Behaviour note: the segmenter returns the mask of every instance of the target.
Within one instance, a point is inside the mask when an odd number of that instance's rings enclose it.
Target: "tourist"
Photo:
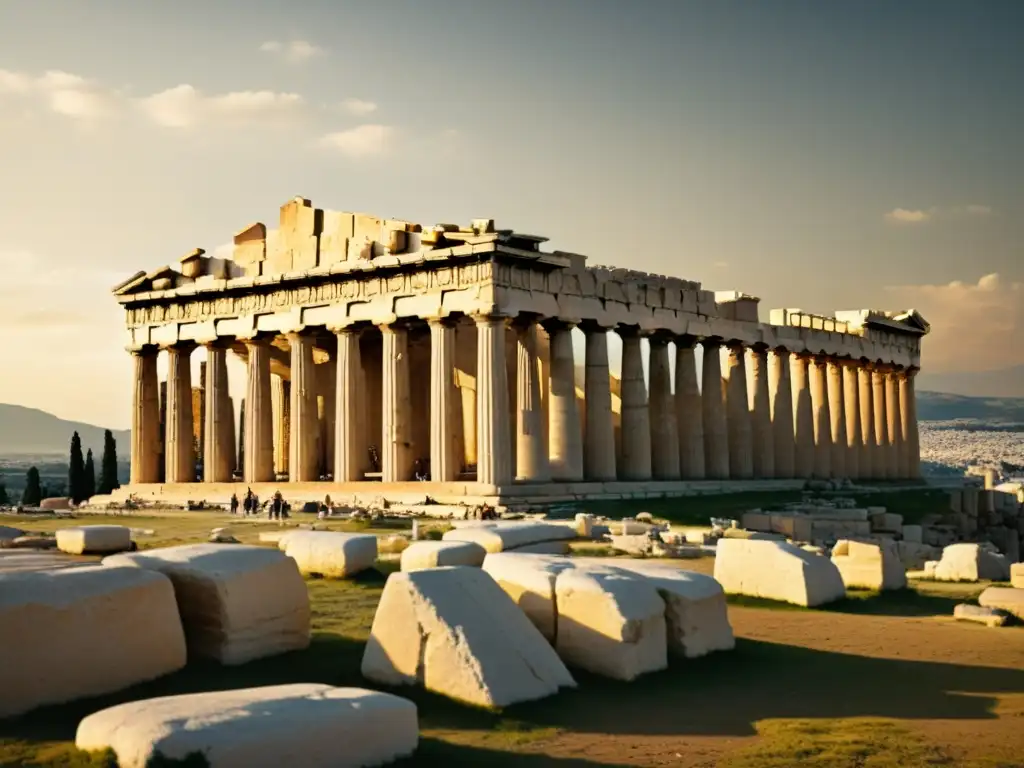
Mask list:
[[[230,513],[235,516],[238,512],[239,504],[239,500],[236,494],[233,493],[230,500]]]

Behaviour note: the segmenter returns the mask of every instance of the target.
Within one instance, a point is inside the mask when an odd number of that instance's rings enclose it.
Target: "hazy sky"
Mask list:
[[[357,210],[429,223],[491,216],[502,226],[551,237],[550,246],[587,254],[593,264],[615,264],[699,280],[712,289],[741,289],[762,297],[762,320],[769,309],[918,308],[934,326],[925,346],[925,369],[997,368],[1024,362],[1024,4],[1011,0],[759,0],[494,0],[238,1],[0,0],[0,399],[118,428],[130,424],[130,365],[111,286],[135,271],[173,262],[196,245],[213,250],[254,219],[276,224],[278,206],[296,194],[335,210]]]

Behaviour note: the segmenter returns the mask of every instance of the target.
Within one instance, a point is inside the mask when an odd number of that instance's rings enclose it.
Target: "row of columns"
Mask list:
[[[550,340],[549,381],[542,381],[534,319],[515,319],[516,369],[512,386],[506,371],[506,318],[477,316],[477,478],[481,483],[730,479],[767,478],[912,478],[920,474],[914,372],[757,346],[728,342],[725,369],[721,365],[722,340],[650,335],[649,388],[645,385],[639,329],[617,328],[622,341],[620,429],[616,447],[606,329],[591,323],[580,324],[585,335],[584,420],[577,406],[572,324],[554,320],[541,323]],[[367,436],[358,328],[337,328],[336,376],[328,407],[333,408],[333,476],[336,482],[361,481],[365,477]],[[383,325],[381,475],[385,483],[413,479],[412,411],[407,328],[400,324]],[[288,335],[291,351],[291,381],[280,407],[288,432],[287,472],[294,483],[319,480],[317,438],[320,427],[311,335],[294,333]],[[455,480],[462,467],[457,454],[454,326],[448,318],[430,319],[430,479],[441,482]],[[275,467],[269,339],[247,339],[247,388],[242,430],[244,444],[242,473],[246,482],[271,482],[283,461],[279,454]],[[166,483],[195,481],[190,355],[194,345],[169,346],[164,457]],[[220,340],[208,343],[204,436],[204,479],[209,482],[230,482],[233,468],[233,415],[227,386],[226,345]],[[159,481],[160,417],[155,348],[134,352],[135,389],[132,442],[132,483]],[[702,387],[697,382],[695,346],[703,345]],[[509,421],[510,385],[515,388],[516,417]],[[670,341],[675,343],[675,381],[670,364]],[[542,386],[547,388],[547,414],[542,406]],[[748,393],[747,359],[753,391]]]

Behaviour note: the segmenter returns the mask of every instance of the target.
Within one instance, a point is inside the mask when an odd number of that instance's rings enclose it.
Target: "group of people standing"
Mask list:
[[[284,499],[280,491],[275,492],[271,500],[261,503],[258,496],[249,488],[240,504],[237,494],[233,494],[230,501],[230,508],[231,514],[238,514],[241,505],[244,515],[258,515],[263,509],[267,510],[270,519],[283,519],[290,516],[291,507]]]

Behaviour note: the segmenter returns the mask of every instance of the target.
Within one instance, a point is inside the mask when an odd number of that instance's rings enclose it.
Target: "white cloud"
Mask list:
[[[913,210],[897,208],[885,214],[885,218],[890,221],[905,223],[921,223],[930,219],[932,215],[933,211]]]
[[[264,42],[260,47],[261,51],[279,56],[289,63],[296,64],[302,63],[318,56],[324,55],[326,51],[310,42],[303,40],[293,40],[288,42],[270,41]]]
[[[50,111],[73,119],[90,121],[110,116],[116,112],[122,99],[117,92],[87,78],[61,71],[48,71],[37,77],[24,73],[0,69],[0,92],[39,99]]]
[[[304,106],[303,98],[297,94],[268,91],[243,91],[211,96],[206,95],[192,85],[182,84],[140,100],[140,104],[145,114],[156,123],[165,127],[179,129],[190,128],[202,123],[220,119],[260,119],[293,115]]]
[[[1024,283],[1006,281],[997,272],[982,276],[975,284],[955,281],[942,285],[918,285],[887,287],[887,291],[894,296],[894,305],[917,309],[931,325],[931,333],[923,340],[923,357],[928,368],[939,372],[963,370],[990,370],[1024,364],[1024,345],[1013,342],[1024,335]]]
[[[361,157],[384,154],[392,146],[396,130],[389,126],[370,124],[366,124],[348,130],[327,134],[321,138],[321,143],[350,157]]]
[[[991,216],[994,212],[990,206],[974,204],[964,206],[964,210],[967,214],[975,216]]]
[[[376,103],[356,98],[348,98],[342,102],[342,106],[350,113],[357,116],[365,116],[376,111],[378,107]]]
[[[986,205],[974,204],[943,207],[934,206],[926,210],[897,208],[884,214],[885,219],[893,222],[911,224],[923,223],[936,218],[965,217],[986,217],[994,214],[993,208]]]

